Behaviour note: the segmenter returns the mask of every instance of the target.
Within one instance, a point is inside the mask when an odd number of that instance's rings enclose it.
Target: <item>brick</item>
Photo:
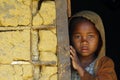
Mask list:
[[[54,24],[55,23],[56,13],[55,6],[55,2],[53,1],[43,1],[41,5],[41,7],[39,11],[35,17],[33,17],[33,24],[34,26],[43,25]],[[37,22],[37,20],[38,20],[38,21]]]
[[[57,73],[57,67],[54,67],[42,66],[41,73],[40,80],[50,80],[51,77]],[[53,79],[56,80],[58,79]],[[54,78],[55,78],[55,77],[54,76]]]
[[[57,57],[54,53],[48,52],[40,52],[40,59],[39,57],[40,61],[47,61],[45,62],[49,61],[53,61],[57,62]]]
[[[14,60],[30,60],[30,30],[25,30],[21,31],[12,31],[4,32],[0,32],[0,47],[1,45],[0,50],[0,63],[9,64]]]
[[[23,70],[22,65],[14,65],[14,69],[16,77],[15,75],[16,78],[18,76],[22,78],[21,75],[23,75]]]
[[[31,11],[30,8],[30,4],[31,0],[0,0],[0,26],[12,26],[25,25],[29,25],[31,21],[32,17]]]
[[[55,35],[56,33],[56,28],[52,29],[49,30],[52,31]]]
[[[20,75],[14,75],[14,80],[23,80],[22,76]]]
[[[23,2],[23,4],[28,5],[26,6],[31,6],[31,4],[32,0],[21,0]],[[21,1],[19,0],[17,0],[19,1]]]
[[[22,65],[23,69],[23,79],[25,80],[29,80],[30,79],[31,80],[33,77],[33,66],[31,65],[24,65],[26,64]]]
[[[33,66],[30,64],[23,64],[19,65],[20,64],[16,65],[0,65],[0,80],[33,80]]]
[[[33,18],[33,27],[38,26],[42,24],[43,24],[43,20],[44,19],[40,18],[40,14],[38,14],[34,17]]]
[[[58,80],[57,77],[59,75],[56,74],[52,76],[51,76],[49,80]]]
[[[56,53],[57,40],[56,36],[52,31],[46,30],[40,30],[39,33],[40,40],[38,45],[39,47],[39,51],[42,52],[51,52]]]
[[[13,67],[9,65],[0,65],[0,80],[14,80],[14,76],[13,76],[15,73]]]

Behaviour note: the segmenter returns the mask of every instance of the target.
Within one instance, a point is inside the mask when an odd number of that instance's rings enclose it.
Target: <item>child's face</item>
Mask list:
[[[95,27],[92,23],[88,22],[80,22],[82,23],[78,23],[75,27],[72,34],[72,40],[73,46],[79,55],[80,54],[82,56],[89,56],[93,55],[97,48],[99,39],[98,33]]]

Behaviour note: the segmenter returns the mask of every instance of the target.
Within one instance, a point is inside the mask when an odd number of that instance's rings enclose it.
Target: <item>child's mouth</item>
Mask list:
[[[88,52],[88,47],[86,46],[82,46],[84,47],[81,47],[82,52]]]

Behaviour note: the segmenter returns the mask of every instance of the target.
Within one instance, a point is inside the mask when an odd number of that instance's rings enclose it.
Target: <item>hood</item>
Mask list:
[[[80,17],[81,16],[86,18],[95,24],[95,26],[98,30],[99,31],[103,42],[100,52],[99,51],[97,59],[99,59],[104,56],[105,56],[105,33],[103,23],[99,15],[92,11],[86,11],[88,10],[84,11],[81,11],[71,17],[69,21],[74,17]]]

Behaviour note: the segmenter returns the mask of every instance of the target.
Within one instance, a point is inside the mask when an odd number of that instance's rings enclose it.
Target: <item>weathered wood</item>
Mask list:
[[[28,26],[24,26],[14,27],[4,27],[0,26],[0,31],[4,31],[15,30],[21,30],[30,29],[32,27]]]
[[[47,66],[53,66],[57,64],[56,61],[32,61],[31,63],[35,65],[36,66],[44,66],[42,65]]]
[[[58,80],[71,80],[71,71],[70,64],[69,49],[69,43],[68,28],[68,23],[67,8],[67,0],[55,0],[56,4],[56,16],[57,14],[56,19],[57,34],[58,46],[57,50],[58,58]]]
[[[31,49],[31,57],[33,61],[38,61],[39,60],[39,56],[38,43],[38,31],[36,30],[32,30],[31,28],[31,38],[30,36],[31,40],[31,47],[30,45]]]
[[[52,29],[56,28],[55,25],[42,25],[38,26],[32,26],[32,29],[37,29],[41,30]]]
[[[71,0],[67,0],[67,5],[68,17],[71,17]]]

